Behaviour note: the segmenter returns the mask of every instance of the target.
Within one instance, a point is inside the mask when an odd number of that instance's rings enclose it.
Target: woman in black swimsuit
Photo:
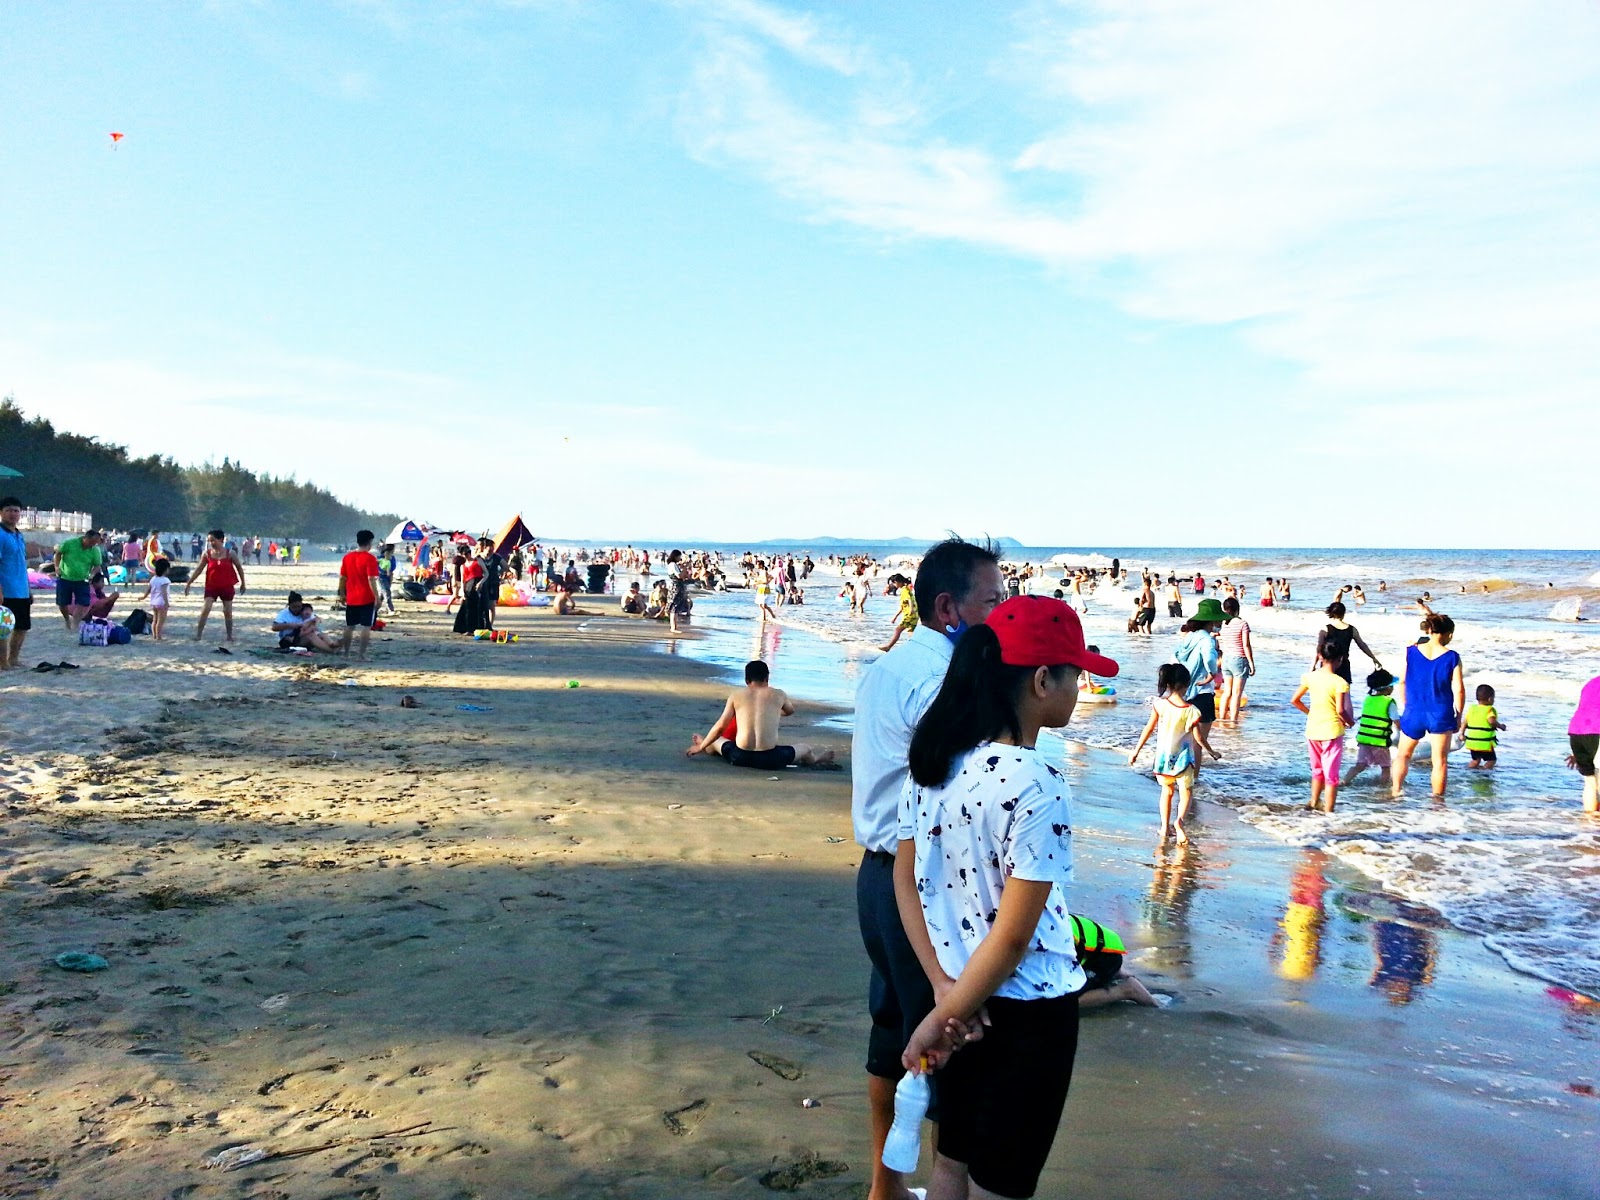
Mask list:
[[[1331,621],[1318,636],[1317,650],[1312,666],[1315,671],[1325,659],[1334,665],[1334,671],[1348,683],[1352,682],[1349,661],[1349,653],[1352,642],[1373,661],[1374,670],[1381,669],[1381,664],[1361,637],[1357,629],[1345,621],[1346,608],[1342,602],[1335,601],[1324,611]]]

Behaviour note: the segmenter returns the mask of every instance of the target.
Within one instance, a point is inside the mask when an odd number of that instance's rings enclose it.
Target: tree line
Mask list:
[[[98,438],[59,431],[46,418],[27,418],[10,395],[0,401],[0,463],[24,473],[21,480],[0,480],[0,491],[18,494],[28,507],[90,512],[99,526],[115,529],[205,530],[216,526],[237,533],[255,532],[315,540],[348,539],[357,527],[370,527],[381,534],[400,519],[397,515],[370,513],[345,503],[323,488],[291,478],[258,474],[225,457],[222,463],[187,468],[163,456],[131,457],[125,447],[101,442]]]

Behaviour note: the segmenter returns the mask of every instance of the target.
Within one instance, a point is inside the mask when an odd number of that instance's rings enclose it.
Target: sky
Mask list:
[[[538,534],[637,541],[993,534],[1037,545],[1593,547],[1600,542],[1579,499],[1600,443],[1600,7],[1588,0],[1309,4],[1200,0],[786,5],[765,0],[205,0],[119,5],[21,0],[0,6],[0,392],[67,429],[192,463],[223,458],[316,482],[361,506],[465,528],[495,527],[519,510]]]

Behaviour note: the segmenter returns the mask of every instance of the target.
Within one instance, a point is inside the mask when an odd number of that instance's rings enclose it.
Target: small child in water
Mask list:
[[[1342,786],[1348,787],[1368,767],[1378,767],[1380,782],[1386,784],[1390,781],[1391,758],[1389,749],[1397,738],[1398,708],[1392,697],[1396,681],[1390,672],[1380,668],[1368,675],[1366,682],[1369,694],[1364,701],[1357,725],[1357,756],[1355,766],[1344,778]]]
[[[888,643],[879,648],[886,652],[891,650],[903,634],[914,632],[919,622],[918,609],[910,580],[898,573],[888,577],[887,584],[896,589],[899,606],[894,633]]]
[[[140,601],[148,599],[151,607],[153,639],[157,641],[164,641],[164,630],[170,605],[170,561],[164,557],[155,559],[152,568],[152,574],[144,593],[139,597]]]
[[[1187,844],[1188,839],[1182,824],[1192,805],[1192,791],[1199,755],[1193,732],[1200,722],[1201,713],[1183,697],[1191,681],[1189,669],[1178,663],[1167,663],[1158,668],[1158,695],[1151,703],[1152,711],[1137,743],[1128,758],[1129,765],[1134,764],[1153,733],[1156,737],[1155,775],[1160,788],[1160,811],[1161,827],[1158,845],[1164,844],[1169,836],[1175,836],[1178,845]],[[1175,820],[1172,814],[1174,790],[1178,796],[1178,809]]]
[[[1470,769],[1493,769],[1498,759],[1496,752],[1498,732],[1506,729],[1506,725],[1500,722],[1495,703],[1496,692],[1492,686],[1484,684],[1475,689],[1475,703],[1467,707],[1463,723],[1463,730],[1457,741],[1457,749],[1464,745],[1470,752]]]
[[[1349,685],[1336,670],[1345,663],[1342,656],[1327,657],[1335,651],[1326,647],[1317,669],[1303,676],[1299,687],[1291,699],[1292,706],[1307,714],[1305,736],[1307,740],[1311,771],[1309,809],[1331,813],[1334,809],[1339,787],[1345,729],[1354,725],[1349,698]]]

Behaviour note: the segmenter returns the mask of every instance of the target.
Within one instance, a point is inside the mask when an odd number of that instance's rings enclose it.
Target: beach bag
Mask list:
[[[107,631],[107,645],[125,645],[130,644],[132,635],[124,625],[112,625]]]
[[[150,617],[146,610],[136,608],[131,612],[123,623],[130,634],[139,635],[146,633],[149,629]]]
[[[102,647],[108,644],[111,622],[96,618],[91,618],[81,623],[79,630],[79,645],[84,646],[91,646]]]

